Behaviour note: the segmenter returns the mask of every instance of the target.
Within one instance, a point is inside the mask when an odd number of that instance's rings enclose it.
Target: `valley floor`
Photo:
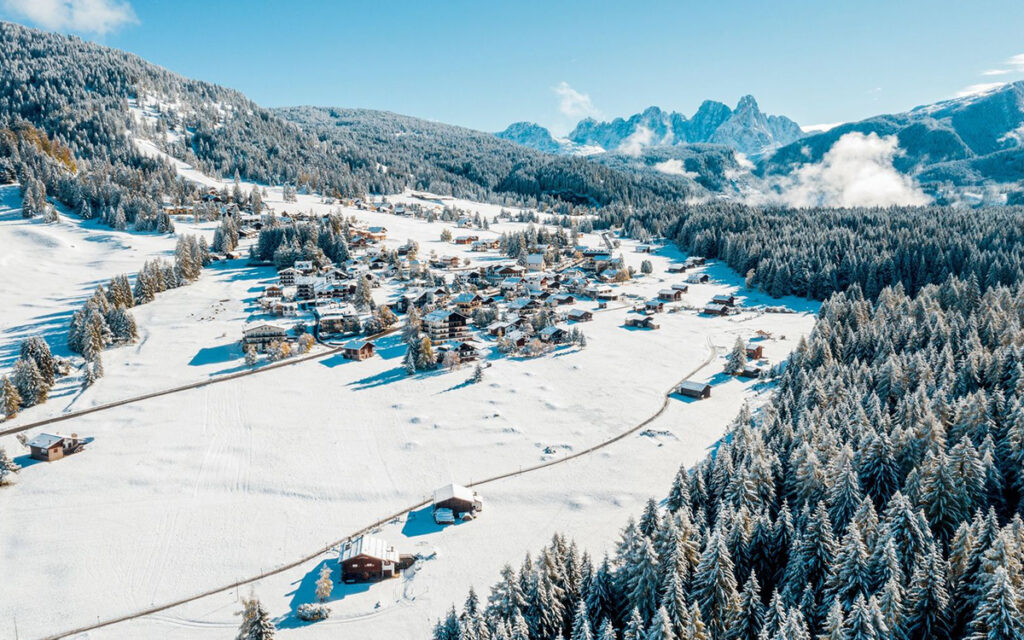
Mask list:
[[[744,401],[763,402],[768,385],[721,375],[723,358],[738,336],[750,340],[758,329],[774,335],[763,342],[768,361],[781,362],[813,325],[816,305],[798,299],[776,301],[742,288],[742,279],[717,263],[706,266],[712,284],[692,285],[682,304],[699,308],[716,293],[735,291],[744,305],[788,305],[795,313],[749,312],[713,319],[688,308],[659,315],[660,331],[631,330],[623,326],[628,309],[615,303],[581,326],[589,345],[584,349],[565,347],[538,359],[490,357],[482,383],[468,383],[472,368],[407,376],[400,365],[405,350],[397,335],[381,339],[376,357],[362,363],[331,356],[83,416],[60,426],[95,439],[84,452],[54,463],[31,463],[12,436],[0,440],[25,466],[14,485],[0,490],[0,563],[4,568],[0,637],[11,635],[15,621],[21,637],[42,637],[192,595],[295,560],[424,498],[446,482],[468,483],[567,455],[610,439],[658,412],[669,389],[685,375],[713,384],[712,398],[693,402],[672,395],[663,414],[643,430],[582,458],[481,486],[487,507],[478,520],[440,529],[422,509],[382,527],[379,533],[404,553],[437,554],[401,579],[369,586],[336,586],[332,620],[303,628],[293,617],[295,607],[311,600],[320,563],[337,564],[332,553],[248,586],[135,620],[89,632],[87,638],[224,638],[238,625],[236,598],[253,590],[267,606],[287,638],[353,635],[370,638],[424,637],[437,616],[473,586],[483,594],[506,562],[516,564],[561,530],[595,554],[608,548],[628,516],[638,513],[649,496],[662,497],[680,463],[692,463],[714,446]],[[4,427],[245,368],[238,342],[243,324],[260,316],[255,300],[262,285],[275,281],[273,270],[227,260],[206,270],[196,284],[170,291],[133,310],[143,336],[137,344],[104,353],[106,376],[84,392],[69,381],[49,403],[26,411]],[[173,238],[116,233],[70,220],[56,226],[21,221],[5,191],[0,238],[17,253],[2,268],[15,269],[29,285],[0,287],[5,320],[0,339],[0,370],[10,365],[19,341],[39,326],[53,344],[65,319],[97,281],[138,269],[145,257],[173,250]],[[423,252],[460,253],[438,239],[444,224],[352,210],[361,220],[386,226],[395,242],[416,238]],[[683,277],[664,270],[685,257],[672,247],[661,247],[654,256],[635,252],[635,242],[623,240],[622,253],[631,265],[650,258],[655,271],[622,287],[644,299]],[[309,195],[287,205],[271,194],[271,205],[279,210],[333,210]],[[493,217],[498,207],[460,203]],[[45,277],[23,264],[32,255]],[[393,292],[376,290],[379,303]]]

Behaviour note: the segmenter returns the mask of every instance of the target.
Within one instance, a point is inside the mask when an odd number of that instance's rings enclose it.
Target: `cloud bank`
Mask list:
[[[692,172],[686,170],[681,159],[668,159],[664,161],[653,164],[654,169],[662,173],[670,175],[676,175],[688,177],[694,179],[698,178],[699,174]]]
[[[570,86],[567,82],[563,81],[552,89],[559,98],[559,111],[565,116],[569,118],[576,119],[587,117],[592,117],[597,118],[601,116],[601,112],[594,106],[589,95],[578,91]]]
[[[46,29],[60,31],[70,31],[103,35],[126,25],[139,23],[136,15],[130,3],[124,0],[2,0],[2,6],[9,12]]]
[[[873,133],[869,135],[853,132],[840,137],[818,163],[803,165],[772,185],[774,193],[766,197],[760,196],[755,199],[800,207],[823,206],[850,207],[864,207],[898,205],[926,205],[931,200],[920,188],[914,179],[898,172],[893,166],[893,160],[899,151],[896,136],[880,137]]]
[[[642,152],[644,147],[650,146],[654,138],[654,132],[648,127],[641,125],[636,130],[623,140],[617,150],[622,153],[633,156],[639,156]]]

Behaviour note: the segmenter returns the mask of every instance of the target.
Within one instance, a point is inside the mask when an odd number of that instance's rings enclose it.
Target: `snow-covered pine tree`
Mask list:
[[[0,408],[3,412],[5,419],[10,419],[16,417],[19,409],[23,402],[19,392],[8,376],[3,376],[0,380]]]
[[[330,568],[326,563],[321,569],[316,584],[316,598],[322,603],[329,599],[333,590],[333,581]]]
[[[20,471],[21,467],[12,459],[8,455],[4,448],[0,446],[0,487],[9,481],[9,476]]]
[[[273,640],[276,629],[267,611],[255,595],[242,599],[243,606],[242,620],[236,640]]]

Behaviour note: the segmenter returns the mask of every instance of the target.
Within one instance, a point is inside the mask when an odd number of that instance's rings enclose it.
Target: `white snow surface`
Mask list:
[[[400,364],[404,349],[395,335],[378,341],[378,355],[364,362],[345,361],[340,354],[91,414],[45,429],[95,438],[85,451],[55,463],[31,463],[14,437],[0,438],[0,445],[26,465],[12,486],[0,488],[0,558],[4,585],[0,599],[0,638],[12,634],[15,617],[21,637],[41,637],[192,595],[285,564],[423,499],[446,482],[465,484],[579,451],[624,432],[660,409],[666,391],[705,361],[714,347],[719,355],[693,376],[713,383],[712,398],[695,402],[672,396],[666,412],[640,432],[577,460],[477,487],[487,506],[478,519],[441,529],[424,510],[402,517],[377,532],[403,553],[437,553],[401,578],[375,585],[335,586],[330,621],[304,626],[291,613],[310,599],[321,562],[337,565],[333,553],[275,576],[150,616],[91,631],[87,638],[224,638],[238,625],[236,598],[253,590],[275,616],[282,637],[426,637],[434,620],[473,585],[482,596],[507,561],[517,566],[526,552],[534,553],[557,532],[565,532],[599,558],[630,515],[637,515],[649,496],[663,497],[679,464],[696,462],[717,442],[744,401],[764,402],[769,385],[720,375],[723,359],[737,337],[752,338],[759,328],[775,335],[763,343],[769,362],[782,361],[813,325],[817,304],[797,299],[774,300],[744,288],[740,277],[714,261],[705,268],[713,283],[690,286],[679,312],[659,314],[660,331],[625,329],[626,309],[620,301],[580,326],[590,344],[531,359],[491,357],[482,382],[470,384],[471,368],[406,377]],[[74,380],[58,385],[51,400],[4,425],[10,426],[245,368],[237,341],[246,322],[262,319],[255,299],[263,285],[276,281],[272,268],[247,268],[242,261],[227,261],[205,270],[199,281],[134,309],[142,336],[137,344],[104,352],[106,375],[83,393]],[[53,226],[20,219],[16,187],[0,188],[0,266],[3,270],[0,373],[12,364],[20,339],[41,331],[57,350],[68,317],[96,285],[121,272],[135,273],[147,257],[173,252],[174,237],[119,232],[71,218]],[[417,239],[422,254],[461,255],[478,262],[499,259],[438,240],[444,224],[352,209],[344,212],[389,229],[389,244]],[[637,253],[635,241],[622,240],[622,254],[631,266],[650,258],[655,271],[620,288],[645,300],[685,277],[665,269],[686,257],[673,247],[659,245],[655,254]],[[788,305],[795,313],[746,312],[729,318],[707,318],[696,311],[715,294],[733,291],[742,305]],[[275,211],[335,210],[313,195],[286,204],[275,187],[268,198]],[[443,200],[491,218],[500,206]],[[505,223],[475,233],[483,238],[523,225]],[[388,200],[424,203],[405,192]],[[393,291],[385,286],[373,293],[383,303]],[[598,247],[601,238],[589,234],[586,243]],[[583,301],[573,306],[596,310],[595,303]],[[195,230],[176,220],[179,232]]]

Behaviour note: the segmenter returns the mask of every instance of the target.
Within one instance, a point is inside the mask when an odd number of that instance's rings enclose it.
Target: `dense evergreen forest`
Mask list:
[[[925,640],[933,638],[1018,639],[1024,637],[1024,520],[1024,278],[1021,273],[1022,209],[1002,208],[965,213],[939,208],[856,211],[769,211],[709,205],[645,220],[689,248],[724,260],[773,293],[826,297],[816,329],[788,360],[770,405],[753,415],[743,410],[715,452],[691,469],[681,469],[663,502],[651,501],[639,519],[626,524],[613,557],[592,558],[562,535],[517,569],[508,565],[484,601],[471,592],[460,612],[453,608],[434,630],[436,639],[809,640]]]

